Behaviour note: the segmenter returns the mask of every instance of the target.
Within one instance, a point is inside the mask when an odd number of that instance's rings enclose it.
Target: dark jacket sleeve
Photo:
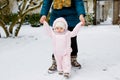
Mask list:
[[[75,0],[75,6],[78,16],[82,14],[85,16],[86,14],[85,13],[85,9],[83,0]]]
[[[42,7],[40,12],[40,16],[45,15],[47,16],[51,6],[53,0],[43,0],[43,2]]]

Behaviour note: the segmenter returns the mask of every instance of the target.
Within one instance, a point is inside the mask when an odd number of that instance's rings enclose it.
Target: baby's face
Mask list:
[[[66,30],[64,28],[60,27],[55,27],[54,30],[55,32],[60,33],[64,32]]]

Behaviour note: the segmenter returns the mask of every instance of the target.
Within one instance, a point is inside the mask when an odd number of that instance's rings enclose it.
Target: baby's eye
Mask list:
[[[59,29],[57,26],[55,29]]]
[[[62,30],[63,30],[63,28],[59,28]]]

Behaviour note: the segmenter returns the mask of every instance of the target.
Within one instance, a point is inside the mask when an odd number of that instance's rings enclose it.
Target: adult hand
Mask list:
[[[85,24],[85,19],[82,14],[81,16],[80,14],[79,18],[82,23],[82,26],[86,25]]]
[[[42,23],[46,20],[46,16],[44,14],[40,19],[40,23],[41,23],[44,24]]]

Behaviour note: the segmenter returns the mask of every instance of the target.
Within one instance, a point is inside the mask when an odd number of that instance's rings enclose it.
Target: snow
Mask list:
[[[51,62],[52,47],[51,40],[46,34],[43,28],[43,27],[34,28],[29,26],[30,25],[23,25],[21,29],[18,37],[14,38],[5,38],[4,32],[2,30],[0,26],[0,32],[2,36],[0,39],[0,80],[63,80],[63,77],[57,74],[57,72],[50,74],[47,73],[47,69],[50,67],[52,60]],[[82,69],[78,69],[72,68],[70,80],[120,80],[120,69],[119,71],[120,65],[120,28],[116,25],[100,25],[94,26],[90,26],[81,28],[79,33],[78,36],[78,46],[79,50],[78,55],[78,60],[82,65]]]
[[[103,25],[108,24],[106,25],[111,24],[112,26],[112,18],[111,18],[108,16],[107,20],[103,22],[99,23],[101,24],[105,24]]]

